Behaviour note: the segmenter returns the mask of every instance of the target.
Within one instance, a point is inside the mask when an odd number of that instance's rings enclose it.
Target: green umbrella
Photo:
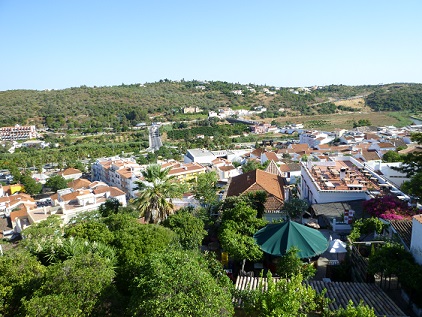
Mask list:
[[[283,223],[269,224],[255,233],[253,237],[262,250],[267,253],[276,256],[283,256],[293,245],[299,249],[298,257],[302,258],[309,258],[321,254],[327,250],[329,243],[322,233],[316,230],[289,220]]]

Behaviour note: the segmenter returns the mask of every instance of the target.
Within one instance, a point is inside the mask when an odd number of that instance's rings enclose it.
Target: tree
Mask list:
[[[108,198],[105,203],[101,204],[99,208],[99,211],[103,217],[106,217],[112,214],[114,214],[118,213],[119,209],[119,208],[121,205],[118,199],[114,198]]]
[[[202,257],[197,251],[166,250],[162,252],[155,253],[145,259],[138,269],[139,277],[135,278],[132,288],[132,294],[129,306],[131,316],[169,316],[173,317],[196,316],[200,317],[229,316],[233,315],[232,295],[230,290],[222,287],[211,273]]]
[[[403,156],[403,162],[402,166],[397,169],[407,174],[407,177],[411,177],[417,174],[422,172],[422,152],[416,151],[407,154]],[[416,133],[411,136],[412,141],[416,142],[420,145],[422,145],[422,133]]]
[[[2,316],[9,317],[16,316],[20,306],[21,298],[30,297],[35,290],[41,285],[46,269],[36,258],[23,248],[15,248],[8,251],[5,251],[3,256],[0,256],[0,265],[1,269],[0,280],[0,285],[2,285],[0,289],[0,315]]]
[[[172,203],[172,198],[180,197],[182,193],[180,184],[176,182],[174,177],[168,175],[171,168],[163,169],[162,170],[160,165],[154,164],[149,166],[146,170],[142,172],[145,181],[137,181],[137,189],[140,191],[138,197],[133,201],[139,211],[140,215],[144,217],[146,222],[153,223],[158,223],[166,219],[173,211],[174,207]]]
[[[113,233],[109,229],[106,224],[97,220],[87,221],[81,222],[71,225],[66,226],[65,231],[65,237],[73,237],[94,242],[100,242],[105,244],[109,244],[113,241],[114,237]]]
[[[402,190],[409,195],[418,197],[418,198],[422,197],[422,173],[417,173],[408,181],[406,181],[402,184],[400,188]]]
[[[401,155],[395,151],[390,151],[392,150],[388,151],[382,156],[383,161],[386,162],[399,162],[403,161],[403,159],[402,155]]]
[[[255,233],[266,224],[266,221],[257,217],[257,211],[240,198],[239,197],[234,207],[223,211],[221,219],[221,224],[219,232],[219,238],[222,248],[229,253],[230,256],[239,261],[243,260],[242,271],[244,270],[245,260],[251,261],[260,259],[263,254],[259,247],[253,239],[253,234]]]
[[[46,181],[45,186],[51,188],[52,191],[57,192],[58,190],[63,189],[68,187],[68,182],[63,176],[59,175],[55,175],[51,177]]]
[[[23,301],[26,315],[35,316],[85,316],[90,315],[97,306],[103,305],[103,297],[113,288],[112,283],[115,273],[114,274],[113,264],[98,255],[89,253],[77,256],[58,264],[51,266],[47,272],[45,281],[41,287],[35,292],[33,297],[27,301]]]
[[[218,176],[214,171],[208,173],[204,173],[197,176],[197,180],[193,187],[194,195],[195,193],[195,198],[199,200],[202,204],[208,207],[215,203],[217,200],[217,194],[216,196]]]
[[[302,282],[303,279],[301,275],[293,275],[289,280],[285,279],[281,279],[278,281],[274,281],[269,270],[266,280],[266,284],[262,278],[257,290],[245,291],[239,292],[238,296],[242,299],[243,307],[246,316],[250,317],[285,316],[308,316],[308,314],[315,311],[317,307],[316,301],[318,297],[315,290],[310,286]]]
[[[311,264],[307,263],[303,263],[301,259],[298,256],[299,249],[296,247],[291,247],[286,253],[286,254],[279,258],[277,264],[277,274],[284,278],[289,279],[300,274],[302,275],[304,280],[308,280],[314,276],[316,271],[315,267]]]
[[[291,199],[285,202],[283,206],[283,212],[285,212],[287,217],[290,219],[294,219],[295,218],[300,217],[307,211],[308,207],[308,203],[304,200],[297,198],[291,198]]]
[[[254,160],[249,160],[244,164],[242,165],[242,169],[243,173],[245,173],[258,169],[263,169],[261,164],[258,161]]]
[[[135,276],[137,267],[142,260],[148,257],[155,252],[158,252],[172,246],[177,249],[178,245],[178,236],[171,230],[162,226],[151,224],[146,225],[135,222],[131,224],[127,227],[123,227],[113,232],[114,239],[111,245],[115,247],[118,260],[118,265],[116,269],[117,275],[116,280],[116,284],[119,290],[124,294],[128,294],[128,287]]]
[[[29,171],[22,176],[20,180],[22,184],[24,187],[25,192],[30,195],[34,195],[40,193],[42,189],[42,183],[41,185],[38,181],[37,183],[31,176]]]
[[[171,229],[178,235],[180,243],[184,249],[197,250],[201,245],[203,239],[207,233],[204,229],[204,222],[190,213],[186,211],[180,211],[170,216],[163,222],[163,226]]]

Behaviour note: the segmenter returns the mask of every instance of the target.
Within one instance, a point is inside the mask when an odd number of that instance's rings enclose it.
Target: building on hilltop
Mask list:
[[[13,141],[29,139],[33,139],[37,137],[37,133],[36,128],[35,126],[21,126],[17,124],[18,125],[16,125],[12,127],[1,127],[0,130],[0,135],[1,141]]]

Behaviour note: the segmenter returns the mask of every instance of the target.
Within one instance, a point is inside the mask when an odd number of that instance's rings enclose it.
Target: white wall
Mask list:
[[[415,259],[417,263],[422,265],[422,225],[417,219],[416,221],[415,216],[412,220],[412,228],[411,245],[410,250]],[[421,219],[421,217],[418,218]]]

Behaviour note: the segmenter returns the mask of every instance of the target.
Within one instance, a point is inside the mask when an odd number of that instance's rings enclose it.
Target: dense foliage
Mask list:
[[[401,285],[411,298],[414,303],[422,303],[422,292],[420,286],[422,282],[422,268],[415,260],[411,253],[404,249],[404,248],[401,244],[391,243],[386,243],[381,247],[376,249],[369,259],[369,265],[368,269],[371,274],[379,274],[384,277],[397,276]]]
[[[200,117],[207,117],[205,112],[229,105],[236,108],[252,109],[257,106],[266,106],[267,112],[259,114],[263,117],[275,117],[287,115],[326,114],[334,113],[338,110],[353,112],[353,108],[337,108],[330,101],[365,95],[367,104],[375,110],[406,110],[417,111],[421,109],[422,86],[418,84],[396,84],[380,86],[355,86],[331,85],[312,90],[277,88],[269,86],[247,85],[217,81],[211,82],[162,80],[155,83],[135,84],[106,87],[90,87],[84,86],[58,90],[37,91],[33,90],[16,90],[0,92],[0,126],[5,126],[31,124],[57,131],[70,130],[82,132],[117,131],[125,131],[130,127],[142,122],[148,123],[154,120],[182,121]],[[183,107],[198,107],[204,112],[197,114],[183,114]],[[233,90],[241,90],[241,95],[234,94]],[[279,111],[280,107],[286,110]]]
[[[400,111],[405,110],[415,112],[422,110],[422,84],[395,84],[391,85],[382,86],[378,89],[366,97],[366,103],[373,109],[377,111]]]

